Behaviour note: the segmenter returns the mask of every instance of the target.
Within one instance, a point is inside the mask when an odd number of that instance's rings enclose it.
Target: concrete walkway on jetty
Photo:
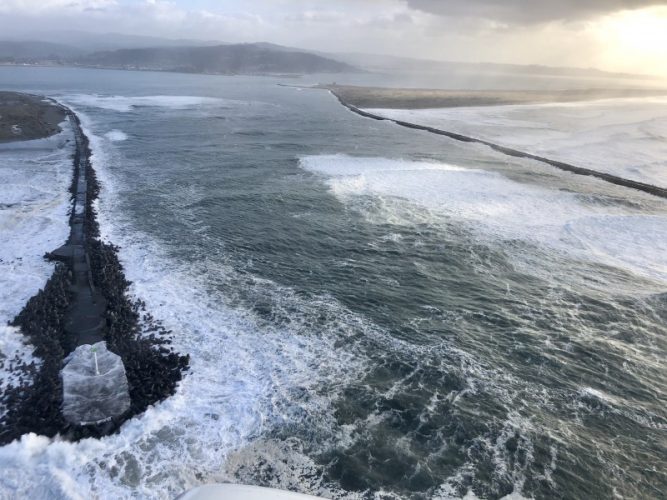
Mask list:
[[[100,239],[94,204],[100,190],[95,173],[89,139],[76,114],[65,106],[42,96],[0,91],[0,111],[7,109],[13,112],[0,116],[0,127],[18,125],[24,131],[28,129],[21,116],[42,123],[48,116],[54,119],[37,131],[43,138],[64,130],[62,138],[71,144],[66,150],[71,156],[73,174],[69,186],[71,212],[68,217],[70,230],[64,245],[45,256],[58,262],[42,289],[32,296],[9,324],[19,329],[27,345],[34,346],[35,357],[41,360],[40,364],[17,361],[10,370],[17,382],[4,391],[3,398],[6,408],[0,431],[0,445],[7,444],[30,432],[51,437],[59,435],[68,440],[98,437],[117,431],[123,422],[173,394],[189,365],[189,356],[180,354],[170,347],[172,333],[146,311],[145,304],[132,296],[115,246]],[[12,135],[12,142],[36,138]],[[49,164],[43,164],[43,175],[49,175]]]
[[[69,116],[73,123],[73,128],[76,142],[75,165],[75,183],[76,189],[70,222],[71,230],[68,242],[49,254],[49,258],[63,262],[70,266],[73,275],[72,290],[74,295],[73,304],[68,314],[65,329],[68,336],[67,341],[68,347],[72,349],[83,344],[93,344],[103,340],[104,316],[106,309],[106,303],[101,293],[95,287],[93,283],[90,265],[90,259],[85,247],[86,231],[85,232],[88,184],[86,178],[84,137],[80,127],[75,121],[70,111]]]
[[[76,146],[74,159],[73,204],[70,222],[71,230],[67,243],[47,255],[51,259],[67,264],[72,274],[71,292],[73,297],[65,321],[65,351],[71,352],[65,360],[65,366],[61,374],[63,381],[63,415],[67,421],[79,425],[96,425],[122,415],[130,408],[129,390],[124,365],[119,356],[107,350],[104,336],[106,325],[107,304],[102,293],[96,288],[93,282],[89,252],[87,248],[90,220],[94,217],[89,204],[89,181],[87,177],[90,165],[88,141],[81,128],[78,118],[70,109],[64,109],[72,125]]]

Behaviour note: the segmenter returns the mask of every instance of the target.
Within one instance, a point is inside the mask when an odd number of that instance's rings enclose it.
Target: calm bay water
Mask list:
[[[174,333],[174,346],[191,354],[192,367],[175,396],[126,424],[118,435],[73,444],[31,436],[0,449],[0,495],[42,497],[174,497],[184,489],[212,481],[246,482],[342,498],[498,498],[508,495],[541,498],[658,498],[667,488],[667,339],[667,205],[661,199],[431,135],[363,119],[345,110],[326,92],[277,86],[295,80],[45,68],[0,68],[0,88],[42,93],[58,99],[80,113],[93,145],[94,165],[103,184],[98,213],[104,235],[118,246],[133,291]]]

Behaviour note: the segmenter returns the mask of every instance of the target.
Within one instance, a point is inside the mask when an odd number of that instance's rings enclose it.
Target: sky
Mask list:
[[[28,36],[38,40],[41,33],[57,29],[65,29],[235,42],[265,41],[308,49],[336,52],[362,52],[454,61],[535,64],[562,66],[593,67],[607,70],[667,76],[667,0],[342,0],[336,1],[308,0],[0,0],[0,37]]]

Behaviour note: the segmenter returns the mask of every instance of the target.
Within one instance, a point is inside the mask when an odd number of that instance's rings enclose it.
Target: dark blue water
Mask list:
[[[91,137],[95,165],[104,187],[98,209],[104,235],[118,245],[133,291],[175,333],[174,346],[192,356],[192,369],[174,397],[126,424],[117,436],[71,444],[30,436],[1,450],[0,460],[7,473],[0,486],[7,495],[55,496],[173,497],[185,488],[206,482],[231,481],[280,487],[332,497],[357,498],[499,498],[511,494],[539,498],[659,498],[667,488],[667,379],[666,374],[667,269],[662,251],[667,243],[667,207],[661,199],[419,132],[361,118],[345,110],[327,92],[279,87],[280,79],[40,68],[0,68],[0,87],[44,93],[66,103],[79,113]]]

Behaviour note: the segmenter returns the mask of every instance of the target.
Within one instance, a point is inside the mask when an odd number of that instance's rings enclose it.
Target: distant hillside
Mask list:
[[[275,74],[334,73],[358,71],[355,67],[329,58],[301,51],[288,50],[269,44],[238,44],[207,46],[140,48],[97,52],[75,59],[76,63],[81,65],[108,68],[171,71],[217,74]]]
[[[94,33],[72,30],[53,30],[40,32],[40,40],[56,40],[60,43],[77,47],[85,47],[87,53],[125,49],[163,47],[208,46],[224,44],[220,41],[185,39],[174,39],[152,36],[123,34],[110,32],[106,33]]]
[[[451,74],[464,72],[474,74],[503,74],[566,77],[610,78],[637,79],[654,78],[648,75],[642,75],[612,72],[591,68],[562,67],[531,64],[507,64],[483,62],[465,62],[441,61],[384,55],[380,55],[360,53],[337,53],[315,52],[321,55],[361,67],[369,71],[392,73],[434,73]]]
[[[0,62],[15,62],[24,63],[37,62],[47,60],[60,60],[80,56],[84,51],[67,45],[37,41],[0,41]]]
[[[35,33],[24,33],[20,34],[8,32],[2,35],[2,39],[13,42],[44,43],[48,42],[61,47],[77,48],[77,55],[88,54],[97,51],[106,51],[131,48],[141,48],[187,46],[204,46],[221,45],[223,41],[184,39],[173,39],[141,35],[131,35],[111,32],[105,33],[94,33],[76,30],[54,29],[52,30],[41,30]]]
[[[0,35],[0,64],[28,64],[78,66],[121,69],[170,71],[217,74],[302,74],[325,73],[377,73],[383,80],[376,79],[373,83],[394,87],[408,87],[488,90],[511,89],[545,89],[623,87],[634,85],[665,88],[665,81],[653,76],[606,72],[596,69],[489,63],[451,62],[362,53],[330,53],[283,46],[265,42],[236,44],[208,40],[174,39],[114,33],[93,33],[68,30],[40,31],[37,39],[13,37],[7,32]]]

